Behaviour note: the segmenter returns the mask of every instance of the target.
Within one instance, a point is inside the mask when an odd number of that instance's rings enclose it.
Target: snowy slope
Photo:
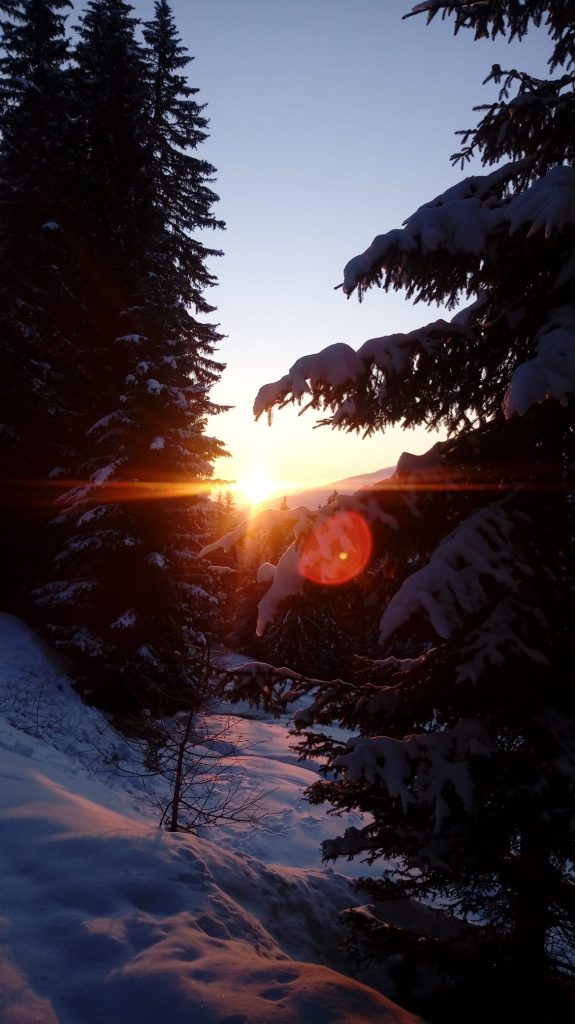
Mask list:
[[[344,966],[338,955],[334,915],[352,901],[348,882],[341,874],[306,864],[323,835],[323,824],[302,801],[298,787],[306,782],[275,723],[249,768],[276,785],[270,812],[275,829],[260,833],[263,860],[237,850],[250,845],[247,834],[215,831],[210,839],[158,830],[149,793],[137,775],[117,770],[131,756],[100,715],[79,703],[57,662],[29,630],[10,616],[0,616],[0,772],[3,782],[0,803],[0,871],[3,880],[0,910],[0,1021],[4,1024],[179,1024],[314,1024],[410,1022],[416,1019],[378,993],[331,968]]]

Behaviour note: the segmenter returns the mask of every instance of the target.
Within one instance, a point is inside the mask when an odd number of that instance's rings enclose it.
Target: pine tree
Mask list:
[[[214,254],[193,236],[207,225],[222,227],[209,213],[216,196],[203,185],[213,168],[186,155],[204,138],[205,119],[180,98],[190,92],[164,56],[171,38],[179,67],[185,63],[166,3],[156,5],[156,21],[146,28],[147,47],[140,46],[130,5],[118,0],[92,0],[80,23],[75,60],[80,129],[77,144],[86,175],[76,181],[74,197],[86,267],[92,283],[92,330],[84,346],[92,379],[83,410],[84,431],[78,446],[77,487],[66,494],[59,522],[62,539],[51,580],[36,593],[57,644],[82,662],[85,688],[93,700],[117,707],[144,705],[163,711],[172,702],[193,696],[218,589],[217,581],[194,556],[208,539],[209,519],[207,496],[215,458],[224,453],[220,442],[205,434],[206,416],[217,411],[208,394],[223,367],[212,358],[220,335],[215,327],[191,314],[211,312],[202,291],[215,281],[204,261]],[[165,171],[170,159],[178,177]]]
[[[259,656],[274,665],[287,667],[315,678],[329,680],[350,670],[350,659],[353,649],[353,637],[342,629],[337,613],[338,609],[333,607],[337,597],[341,602],[342,595],[325,592],[320,597],[312,586],[308,593],[287,598],[278,608],[273,619],[259,640]],[[254,622],[258,611],[254,609]]]
[[[335,811],[356,808],[370,815],[368,825],[323,845],[326,858],[361,855],[382,862],[382,879],[369,883],[372,911],[356,913],[355,950],[364,954],[397,952],[400,940],[406,956],[433,958],[447,981],[494,969],[524,991],[527,1005],[544,1015],[545,977],[573,974],[575,883],[574,867],[575,701],[571,684],[574,532],[573,509],[575,353],[575,166],[575,27],[568,3],[496,2],[463,4],[429,0],[413,13],[453,15],[456,29],[518,38],[545,23],[553,43],[548,80],[494,65],[488,78],[502,87],[498,101],[485,106],[478,128],[462,132],[461,164],[476,156],[495,169],[468,177],[415,212],[400,229],[381,234],[345,268],[343,292],[363,296],[372,285],[404,290],[415,300],[452,306],[468,300],[450,321],[438,320],[415,331],[369,340],[357,351],[340,344],[298,361],[286,377],[260,391],[255,413],[301,398],[301,378],[308,379],[312,407],[327,412],[325,423],[366,434],[390,425],[441,427],[448,437],[420,458],[404,454],[391,481],[370,496],[358,493],[354,502],[373,532],[370,596],[377,599],[381,656],[362,661],[353,679],[329,682],[298,721],[308,729],[301,751],[326,756],[326,778],[310,788],[312,802],[328,801]],[[431,900],[469,926],[458,944],[427,940],[386,927],[383,901],[402,897]],[[334,721],[353,731],[347,744],[328,735]],[[293,576],[273,583],[285,599]],[[265,601],[269,622],[282,605]]]
[[[210,313],[214,310],[206,301],[204,290],[216,282],[207,268],[207,259],[222,255],[219,250],[207,248],[197,237],[198,229],[222,229],[225,225],[213,215],[212,207],[218,198],[209,187],[216,170],[210,163],[197,157],[194,152],[207,138],[208,121],[202,113],[205,107],[194,99],[199,90],[190,86],[182,72],[192,60],[182,45],[167,0],[154,0],[155,18],[145,24],[144,33],[147,49],[151,103],[148,130],[149,160],[153,170],[154,203],[162,213],[168,234],[164,241],[169,244],[164,258],[172,260],[172,275],[177,269],[179,286],[186,305],[201,313]],[[202,336],[197,325],[198,341],[203,337],[208,352],[221,339],[212,325],[204,325]],[[215,375],[207,383],[216,379],[221,367],[215,367]]]
[[[51,501],[50,479],[65,472],[74,420],[75,337],[82,334],[82,302],[77,288],[76,261],[65,240],[66,206],[71,173],[69,68],[64,13],[71,5],[67,0],[29,0],[3,5],[7,16],[1,21],[0,70],[0,366],[3,394],[0,420],[2,515],[1,540],[3,572],[2,589],[5,607],[16,613],[30,610],[26,595],[44,560],[46,539],[41,528],[45,523]]]

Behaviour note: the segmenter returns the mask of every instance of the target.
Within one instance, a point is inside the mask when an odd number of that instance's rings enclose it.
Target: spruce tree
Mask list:
[[[92,0],[81,20],[75,58],[76,93],[79,110],[78,155],[87,173],[76,180],[74,196],[91,287],[92,328],[83,348],[93,385],[85,398],[76,476],[80,483],[65,496],[58,525],[62,543],[54,562],[54,577],[36,594],[55,642],[79,661],[90,699],[118,708],[149,706],[156,711],[193,696],[218,587],[204,565],[196,568],[195,553],[206,541],[209,528],[206,494],[215,458],[224,453],[220,442],[205,433],[206,416],[217,411],[208,394],[223,367],[212,356],[220,335],[214,325],[196,317],[212,311],[202,293],[214,280],[204,263],[213,254],[196,236],[207,225],[221,227],[209,210],[216,198],[203,182],[214,170],[187,153],[205,138],[205,119],[184,101],[189,91],[183,78],[174,79],[171,61],[158,58],[155,47],[169,49],[170,37],[180,68],[185,62],[166,3],[157,5],[164,33],[155,33],[156,21],[146,28],[147,46],[139,44],[130,5],[118,0]],[[170,158],[179,176],[166,172]]]
[[[208,268],[207,259],[222,255],[219,250],[208,248],[197,236],[199,230],[224,228],[224,224],[214,216],[212,208],[218,198],[210,187],[216,168],[196,155],[196,150],[207,138],[208,121],[203,114],[206,104],[199,104],[195,98],[199,90],[190,86],[183,72],[192,59],[180,41],[168,0],[154,0],[155,18],[144,25],[151,103],[149,110],[148,143],[155,206],[161,212],[167,233],[164,258],[172,259],[172,274],[177,272],[179,286],[187,306],[203,313],[213,312],[203,292],[216,282]],[[204,325],[202,337],[208,356],[220,337],[212,325]],[[221,368],[216,366],[212,377],[207,378],[208,383],[216,379]]]
[[[66,241],[67,199],[74,157],[70,145],[70,91],[65,19],[69,0],[25,0],[4,5],[5,17],[1,20],[0,75],[0,365],[3,395],[0,422],[2,514],[1,538],[3,577],[0,585],[7,610],[30,614],[27,592],[45,560],[46,538],[42,529],[48,515],[52,492],[49,481],[66,469],[74,420],[75,337],[82,334],[82,305],[77,286],[76,260]]]
[[[366,433],[397,424],[443,428],[448,438],[419,458],[404,454],[391,481],[373,494],[357,493],[354,506],[370,525],[374,550],[365,580],[377,608],[380,656],[358,663],[355,676],[320,687],[307,711],[299,713],[303,753],[326,755],[326,777],[310,788],[311,802],[329,801],[334,810],[366,811],[368,824],[324,845],[325,857],[362,856],[382,864],[381,879],[368,883],[372,909],[356,913],[353,945],[358,955],[402,953],[416,963],[431,957],[449,985],[475,971],[483,986],[490,970],[545,1020],[548,976],[567,978],[573,972],[575,884],[574,870],[575,702],[571,680],[574,580],[573,505],[575,354],[575,166],[575,27],[568,3],[496,2],[462,4],[430,0],[413,11],[454,16],[456,29],[518,38],[545,24],[551,36],[550,78],[543,80],[512,68],[493,67],[488,77],[500,85],[499,100],[484,106],[479,127],[463,132],[459,163],[478,155],[488,171],[471,175],[415,212],[401,228],[380,235],[345,267],[343,292],[363,296],[371,286],[404,290],[417,301],[464,305],[449,321],[441,319],[409,333],[371,339],[356,351],[339,344],[297,361],[283,379],[260,390],[255,414],[302,397],[334,427]],[[431,901],[463,923],[458,942],[426,938],[386,926],[385,900],[410,897]],[[303,547],[297,540],[282,580],[280,564],[265,604],[265,627],[297,584],[292,568]],[[487,1019],[476,988],[477,1011],[465,1001],[465,1019]],[[342,724],[353,733],[347,743],[329,731],[332,723]]]

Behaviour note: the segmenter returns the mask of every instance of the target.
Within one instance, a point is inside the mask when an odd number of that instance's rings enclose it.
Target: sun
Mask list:
[[[237,485],[237,489],[241,498],[253,507],[261,505],[271,498],[276,488],[272,479],[265,466],[261,462],[253,465],[247,474]]]

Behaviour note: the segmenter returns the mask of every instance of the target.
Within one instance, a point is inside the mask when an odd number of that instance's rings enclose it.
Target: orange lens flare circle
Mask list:
[[[370,529],[364,517],[359,512],[342,510],[315,523],[304,537],[299,554],[298,567],[300,574],[309,581],[317,584],[337,586],[349,582],[362,572],[370,558],[372,550],[372,538]]]

